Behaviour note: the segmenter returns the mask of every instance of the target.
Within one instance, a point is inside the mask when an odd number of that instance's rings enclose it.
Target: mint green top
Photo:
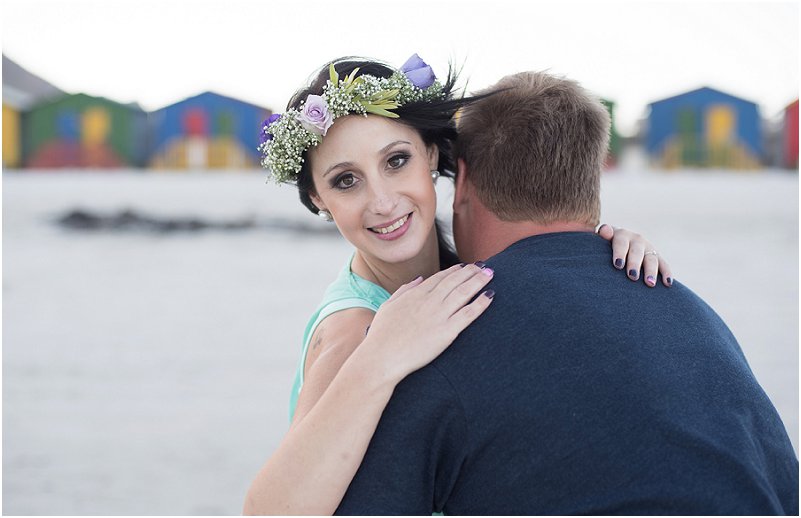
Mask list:
[[[334,282],[328,286],[317,309],[311,317],[304,332],[301,356],[290,396],[289,416],[291,421],[296,409],[298,396],[304,381],[305,360],[312,335],[319,324],[328,316],[339,311],[352,308],[364,308],[375,312],[391,296],[384,288],[365,279],[352,272],[351,267],[353,254],[346,262],[342,270]]]

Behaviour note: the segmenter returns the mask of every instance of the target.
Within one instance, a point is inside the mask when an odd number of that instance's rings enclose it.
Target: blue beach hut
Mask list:
[[[761,166],[763,150],[759,111],[757,104],[708,87],[704,87],[649,104],[648,127],[646,135],[646,149],[654,164],[666,168],[689,167],[709,167],[739,169],[755,169]]]
[[[150,113],[152,137],[151,167],[171,169],[207,169],[252,168],[258,167],[260,158],[257,150],[261,123],[272,113],[268,109],[212,92],[205,92]]]

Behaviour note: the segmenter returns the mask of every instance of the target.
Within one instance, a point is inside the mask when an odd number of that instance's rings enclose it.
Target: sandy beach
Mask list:
[[[238,515],[250,480],[286,432],[289,389],[298,359],[302,332],[322,293],[350,253],[350,245],[301,207],[292,188],[267,185],[259,172],[158,174],[127,171],[111,173],[3,173],[3,513],[14,515]],[[669,173],[632,169],[606,172],[602,183],[603,221],[644,233],[670,262],[676,278],[704,298],[731,327],[760,383],[776,406],[798,451],[798,174],[785,172],[678,171]],[[128,210],[157,219],[194,217],[214,222],[237,220],[256,222],[249,229],[160,232],[138,229],[81,231],[57,225],[56,220],[76,208],[102,215]],[[447,218],[451,198],[446,182],[440,182],[440,214]],[[299,223],[300,227],[280,228],[279,221]]]

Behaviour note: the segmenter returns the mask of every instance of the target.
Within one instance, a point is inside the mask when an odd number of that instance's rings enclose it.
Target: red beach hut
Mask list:
[[[799,100],[797,99],[786,107],[784,112],[783,143],[784,154],[783,159],[783,165],[788,168],[794,169],[798,169],[799,165]]]

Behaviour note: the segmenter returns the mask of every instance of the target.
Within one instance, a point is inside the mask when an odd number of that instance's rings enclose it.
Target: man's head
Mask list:
[[[524,72],[502,78],[497,84],[477,94],[493,94],[462,109],[458,125],[457,157],[460,163],[454,207],[455,214],[454,229],[460,254],[459,238],[467,233],[481,231],[476,227],[477,221],[459,211],[470,211],[470,207],[459,203],[466,194],[473,197],[485,212],[503,222],[535,223],[541,227],[559,223],[579,223],[587,227],[597,226],[600,215],[600,174],[607,152],[610,123],[608,112],[598,99],[573,81],[539,72]]]

